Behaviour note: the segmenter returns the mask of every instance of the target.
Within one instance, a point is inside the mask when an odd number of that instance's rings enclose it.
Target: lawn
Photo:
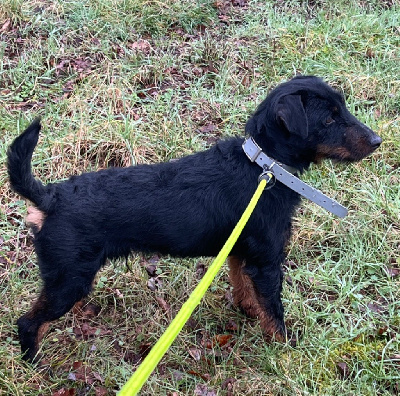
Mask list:
[[[187,260],[164,256],[132,254],[129,260],[113,260],[97,275],[94,291],[86,303],[50,325],[41,345],[42,361],[37,367],[21,361],[15,322],[28,309],[40,286],[31,234],[24,224],[26,203],[10,191],[6,171],[6,151],[9,144],[35,116],[42,115],[44,128],[33,158],[35,175],[47,183],[99,168],[165,161],[205,149],[222,137],[244,134],[244,123],[271,88],[297,74],[316,74],[345,94],[349,109],[384,139],[380,150],[358,164],[339,165],[329,162],[313,167],[304,176],[304,180],[350,208],[348,217],[341,220],[304,199],[296,213],[291,244],[288,248],[283,296],[287,325],[298,341],[266,344],[257,321],[248,319],[234,306],[225,266],[218,275],[203,300],[142,390],[142,395],[391,395],[400,393],[400,8],[396,0],[357,1],[173,0],[168,2],[135,0],[47,1],[1,0],[0,9],[0,395],[115,395],[168,325],[210,264],[210,258]]]

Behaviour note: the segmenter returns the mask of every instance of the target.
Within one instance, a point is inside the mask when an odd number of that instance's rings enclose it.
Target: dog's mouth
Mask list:
[[[324,144],[317,145],[316,156],[316,163],[324,159],[330,159],[339,162],[355,162],[361,160],[371,154],[381,146],[382,139],[371,131],[371,133],[366,136],[361,136],[356,139],[354,133],[349,136],[344,145],[334,147]]]
[[[351,150],[345,147],[333,147],[329,146],[319,145],[317,149],[316,158],[315,162],[318,163],[325,159],[329,159],[338,162],[355,162],[359,161],[363,159],[374,152],[376,148],[365,149],[361,151],[361,150],[357,151]]]

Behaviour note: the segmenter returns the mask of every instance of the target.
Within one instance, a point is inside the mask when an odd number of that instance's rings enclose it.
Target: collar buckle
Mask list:
[[[244,141],[242,145],[242,148],[248,158],[251,162],[255,162],[259,155],[262,151],[261,147],[256,143],[252,137],[250,137]],[[250,143],[252,144],[247,144]]]

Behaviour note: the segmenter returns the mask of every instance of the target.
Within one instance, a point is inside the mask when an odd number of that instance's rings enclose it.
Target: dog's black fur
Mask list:
[[[39,328],[45,323],[61,317],[90,292],[93,279],[108,258],[128,256],[131,251],[155,252],[188,257],[216,255],[239,219],[256,188],[261,168],[247,158],[242,149],[243,138],[235,137],[220,141],[210,149],[171,162],[122,168],[113,168],[75,176],[64,182],[44,185],[33,177],[31,171],[31,157],[38,140],[40,124],[37,119],[11,145],[8,152],[8,170],[11,184],[14,190],[34,203],[45,217],[41,227],[34,227],[34,242],[44,285],[40,296],[30,311],[18,320],[19,337],[25,360],[32,360],[37,352]],[[261,104],[246,124],[246,132],[253,137],[266,154],[278,161],[297,169],[300,175],[312,163],[327,158],[342,161],[357,161],[371,153],[381,144],[381,139],[371,130],[360,122],[346,109],[343,97],[317,77],[296,77],[277,87]],[[265,192],[232,251],[229,262],[235,302],[251,316],[258,316],[266,336],[282,339],[285,335],[284,314],[281,297],[284,250],[290,234],[291,218],[301,197],[278,181],[273,188]]]

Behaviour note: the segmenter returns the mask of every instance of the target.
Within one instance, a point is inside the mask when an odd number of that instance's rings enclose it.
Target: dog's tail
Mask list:
[[[39,180],[35,179],[32,173],[31,165],[32,155],[35,147],[38,141],[39,133],[41,127],[39,117],[33,121],[23,133],[15,139],[7,151],[9,180],[13,190],[36,205],[40,209],[44,211],[47,209],[45,204],[46,188]]]

